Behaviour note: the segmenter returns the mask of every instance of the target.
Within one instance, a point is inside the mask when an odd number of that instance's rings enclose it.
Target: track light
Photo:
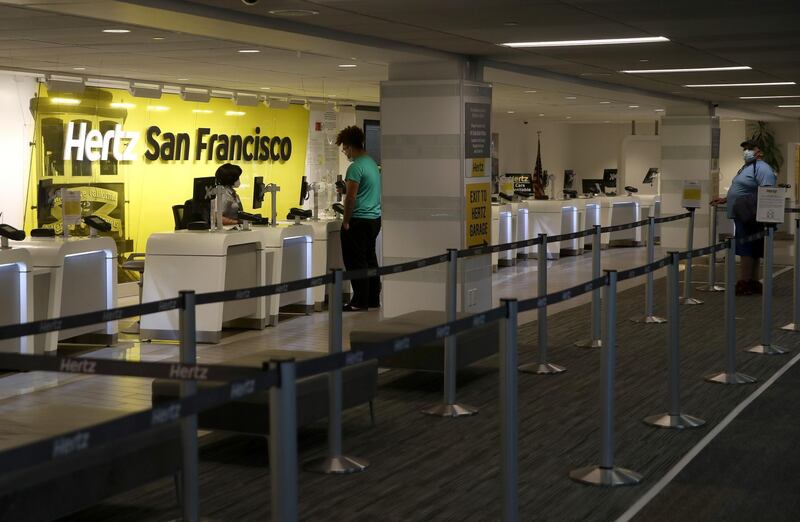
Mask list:
[[[129,91],[132,96],[136,97],[152,99],[160,99],[162,95],[162,86],[159,84],[142,83],[132,82],[129,87]]]

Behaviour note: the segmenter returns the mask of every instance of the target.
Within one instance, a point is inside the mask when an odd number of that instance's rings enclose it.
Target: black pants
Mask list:
[[[376,253],[376,240],[381,228],[381,218],[371,219],[351,218],[348,230],[341,230],[341,243],[343,259],[346,271],[370,268],[378,268],[378,263]],[[351,299],[351,305],[359,308],[380,307],[380,298],[381,284],[378,276],[368,278],[350,281],[354,292]]]

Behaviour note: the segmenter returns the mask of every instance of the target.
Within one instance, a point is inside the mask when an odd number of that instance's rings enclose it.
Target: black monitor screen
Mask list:
[[[653,167],[649,168],[647,173],[643,180],[642,184],[652,184],[653,182],[654,177],[658,174],[659,170],[658,168],[651,168]]]
[[[381,143],[380,120],[364,120],[365,144],[365,148],[368,155],[379,165],[381,164]]]
[[[265,194],[265,185],[263,181],[263,176],[254,176],[253,191],[253,200],[252,209],[261,209]]]
[[[208,177],[194,178],[193,183],[193,194],[192,199],[198,202],[204,202],[202,201],[213,199],[213,188],[217,185],[216,178],[212,176],[213,177]]]
[[[306,176],[302,176],[301,182],[299,202],[299,205],[302,206],[309,196],[308,191],[308,184]]]
[[[36,205],[38,226],[40,227],[46,224],[56,221],[56,219],[51,215],[51,211],[56,194],[59,189],[54,187],[51,179],[46,179],[38,181],[37,192],[37,198]]]
[[[575,175],[573,170],[565,170],[564,173],[563,190],[572,190],[574,183]]]
[[[603,186],[606,188],[617,188],[617,175],[618,169],[604,169],[603,174]]]
[[[603,183],[603,179],[582,179],[582,192],[586,194],[593,193],[602,193]]]

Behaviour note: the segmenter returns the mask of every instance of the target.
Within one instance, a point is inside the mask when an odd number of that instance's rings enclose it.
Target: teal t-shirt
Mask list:
[[[371,157],[364,155],[355,159],[347,169],[345,180],[355,182],[359,184],[358,190],[356,196],[355,206],[352,217],[366,219],[376,219],[381,217],[381,185],[380,172],[378,166]]]

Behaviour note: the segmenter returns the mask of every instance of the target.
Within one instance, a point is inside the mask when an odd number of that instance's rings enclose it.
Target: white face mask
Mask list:
[[[241,183],[241,181],[237,179],[233,185],[234,188],[236,188],[240,187]]]
[[[750,163],[756,159],[755,152],[752,150],[747,149],[743,151],[743,156],[744,160],[746,163]]]

